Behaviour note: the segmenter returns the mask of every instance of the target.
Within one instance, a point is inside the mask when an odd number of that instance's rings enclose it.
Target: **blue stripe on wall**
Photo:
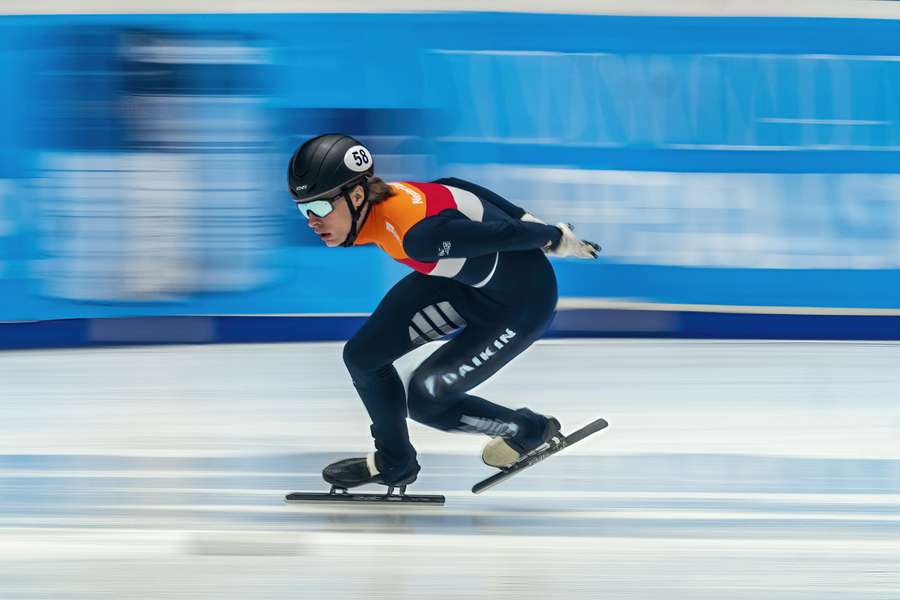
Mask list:
[[[0,323],[0,349],[9,350],[23,349],[202,343],[272,343],[346,340],[363,324],[365,316],[293,316],[149,317],[111,319],[73,319],[20,323]],[[900,316],[798,315],[714,313],[700,312],[601,309],[578,309],[559,311],[544,337],[669,338],[705,339],[900,340]]]
[[[314,45],[343,43],[335,31],[358,29],[364,32],[402,26],[402,37],[392,36],[393,43],[478,50],[550,50],[562,52],[593,52],[599,49],[610,52],[760,53],[882,55],[900,52],[900,20],[761,17],[696,17],[577,15],[520,13],[446,12],[442,13],[373,13],[213,14],[153,14],[4,16],[3,24],[13,28],[70,25],[121,25],[164,26],[197,31],[234,30],[263,30],[286,39],[295,38]]]
[[[451,141],[441,142],[441,156],[446,162],[493,163],[534,166],[561,165],[583,169],[606,170],[729,173],[900,173],[900,162],[897,151],[883,150],[799,150],[791,148],[784,150],[754,150],[752,146],[736,150],[596,148],[552,145],[455,142]]]

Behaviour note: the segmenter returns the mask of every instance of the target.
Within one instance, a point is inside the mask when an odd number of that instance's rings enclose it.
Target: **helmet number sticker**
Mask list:
[[[372,166],[372,159],[367,149],[361,145],[356,145],[347,150],[344,157],[344,163],[349,169],[355,172],[363,172],[369,170]]]

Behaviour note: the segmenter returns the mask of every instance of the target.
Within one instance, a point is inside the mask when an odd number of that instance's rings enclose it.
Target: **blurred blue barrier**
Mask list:
[[[300,140],[323,131],[347,131],[373,147],[380,175],[389,180],[462,176],[493,188],[546,220],[574,222],[579,232],[605,246],[599,262],[557,261],[563,310],[552,328],[556,334],[760,337],[898,337],[890,324],[900,313],[900,28],[896,21],[854,19],[630,17],[480,13],[419,14],[163,15],[0,17],[0,232],[0,322],[205,315],[218,318],[157,341],[209,341],[257,339],[223,315],[308,315],[298,325],[273,327],[269,339],[344,337],[406,270],[372,249],[324,249],[307,230],[284,190],[285,159]],[[153,341],[144,321],[109,321],[125,328],[121,339]],[[87,323],[74,344],[116,341]],[[20,328],[3,330],[1,347],[26,339]]]

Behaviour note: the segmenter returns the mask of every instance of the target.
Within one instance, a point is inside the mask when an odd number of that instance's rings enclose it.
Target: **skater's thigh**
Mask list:
[[[445,278],[433,277],[414,272],[406,276],[391,288],[370,316],[345,347],[345,359],[348,363],[363,361],[369,365],[380,366],[390,363],[422,344],[439,339],[453,333],[466,324],[454,306],[459,304],[462,284]]]
[[[553,314],[552,307],[543,305],[530,310],[526,307],[519,311],[495,314],[490,324],[469,325],[458,335],[450,340],[425,359],[415,368],[410,383],[410,393],[435,397],[454,392],[465,392],[485,381],[502,367],[526,349],[542,335]]]

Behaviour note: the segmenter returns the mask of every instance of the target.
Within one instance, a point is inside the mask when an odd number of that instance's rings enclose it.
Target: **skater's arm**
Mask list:
[[[423,261],[432,261],[444,258],[467,258],[488,255],[498,252],[536,249],[558,244],[563,234],[559,228],[539,223],[507,220],[481,222],[470,220],[456,210],[446,210],[432,217],[424,219],[411,228],[404,238],[403,245],[406,252],[413,259]]]
[[[452,177],[439,179],[433,182],[440,184],[454,187],[468,191],[479,197],[482,201],[487,202],[498,208],[506,214],[517,220],[522,218],[526,211],[510,202],[498,194],[488,189],[468,181]]]

